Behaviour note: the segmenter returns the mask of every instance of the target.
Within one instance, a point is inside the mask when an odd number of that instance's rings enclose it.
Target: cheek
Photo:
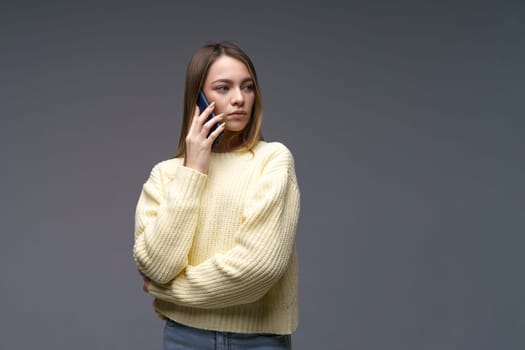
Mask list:
[[[250,108],[252,111],[255,105],[255,96],[251,96],[248,100],[249,106],[250,104]]]
[[[215,101],[215,107],[214,112],[217,114],[222,112],[226,109],[227,105],[227,102],[225,98],[219,94],[214,93],[210,93],[209,98],[208,98],[210,102]]]
[[[216,105],[215,112],[217,114],[225,112],[229,112],[228,104],[226,103],[221,103],[220,101],[216,101]]]

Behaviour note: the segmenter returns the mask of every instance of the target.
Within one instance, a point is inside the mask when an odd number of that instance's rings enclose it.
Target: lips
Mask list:
[[[242,118],[246,116],[246,112],[242,111],[235,111],[231,113],[228,115],[234,118]]]

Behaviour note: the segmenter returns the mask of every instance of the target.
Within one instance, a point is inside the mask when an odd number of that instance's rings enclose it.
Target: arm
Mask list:
[[[184,269],[189,261],[187,257],[197,225],[199,204],[205,183],[212,143],[225,128],[224,122],[209,135],[211,127],[222,120],[222,113],[207,121],[207,119],[214,107],[213,102],[208,108],[200,113],[199,108],[195,109],[191,125],[186,138],[185,166],[178,166],[165,199],[162,183],[161,170],[159,164],[154,168],[140,196],[136,211],[135,237],[134,256],[137,266],[145,279],[162,284],[170,281]]]
[[[264,296],[268,291],[285,273],[293,250],[300,207],[300,194],[295,178],[292,155],[287,151],[270,161],[247,202],[243,214],[243,222],[235,236],[235,246],[225,253],[218,253],[199,265],[189,267],[166,286],[151,282],[148,293],[158,298],[185,306],[205,308],[219,308],[253,302]]]
[[[135,216],[135,231],[134,258],[140,272],[153,281],[160,283],[166,283],[170,281],[185,268],[188,262],[187,257],[193,238],[197,222],[198,208],[206,179],[206,175],[189,168],[178,166],[174,174],[173,180],[169,185],[166,195],[163,190],[161,169],[158,164],[153,169],[147,181],[144,185],[137,204]]]

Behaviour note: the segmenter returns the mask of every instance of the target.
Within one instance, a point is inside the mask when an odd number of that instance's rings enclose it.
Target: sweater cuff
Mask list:
[[[169,294],[165,288],[160,287],[154,283],[150,282],[148,288],[148,294],[158,299],[165,300],[169,295]]]
[[[168,186],[168,199],[184,199],[200,197],[204,189],[207,179],[207,175],[191,168],[179,165],[173,175],[172,183]]]

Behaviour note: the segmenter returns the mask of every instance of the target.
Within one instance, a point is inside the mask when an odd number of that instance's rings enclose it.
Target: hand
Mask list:
[[[211,148],[214,141],[224,130],[225,126],[225,123],[221,123],[208,137],[208,135],[213,125],[217,123],[222,122],[224,114],[220,114],[206,122],[206,120],[213,110],[216,104],[213,101],[201,114],[197,106],[187,135],[185,140],[186,142],[185,166],[189,167],[206,174],[208,170],[208,166],[211,152]]]
[[[149,292],[150,279],[145,275],[141,272],[139,270],[139,272],[143,279],[144,283],[143,287],[143,291],[147,293]]]

